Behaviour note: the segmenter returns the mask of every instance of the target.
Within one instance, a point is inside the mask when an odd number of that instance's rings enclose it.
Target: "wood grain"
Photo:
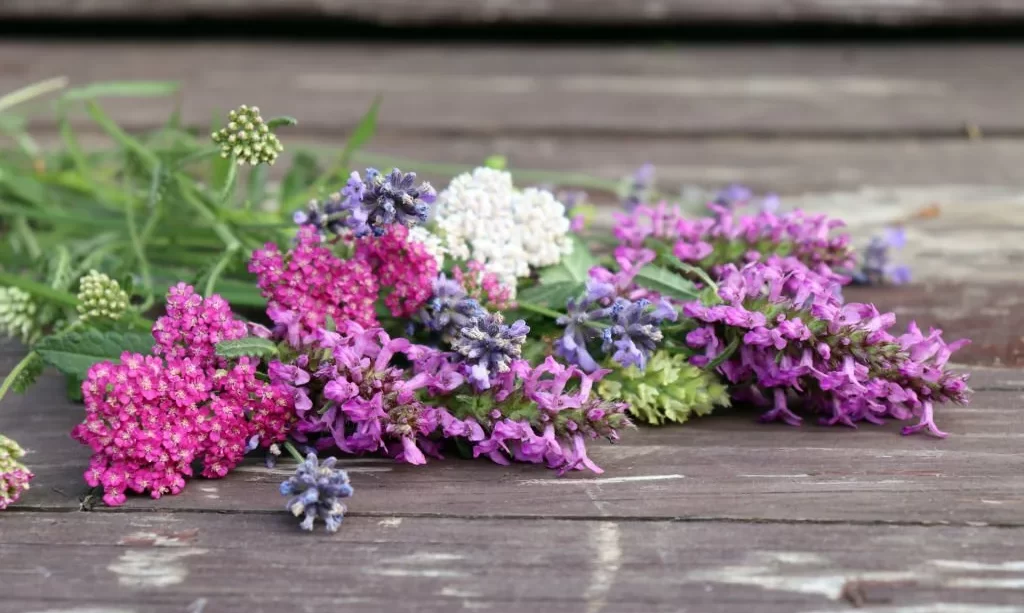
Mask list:
[[[988,134],[1021,134],[1024,121],[1014,101],[1024,96],[1024,85],[1016,78],[1024,49],[1014,45],[802,46],[772,44],[735,47],[583,47],[374,45],[364,44],[305,44],[286,47],[245,43],[211,43],[87,44],[11,42],[0,44],[0,92],[65,73],[77,84],[112,79],[171,79],[183,82],[183,118],[189,124],[206,126],[214,113],[242,103],[257,104],[269,115],[296,115],[307,134],[342,135],[351,128],[378,94],[383,96],[380,119],[381,133],[395,134],[556,136],[598,134],[617,138],[732,135],[883,136],[899,135],[960,136],[968,123]],[[166,121],[171,102],[112,100],[107,104],[117,119],[132,129],[152,127]]]
[[[947,611],[927,608],[930,603],[956,603],[976,613],[1018,613],[1023,573],[1018,553],[1024,544],[1024,531],[973,527],[798,526],[642,521],[477,520],[349,517],[336,535],[301,535],[294,521],[282,511],[273,515],[230,514],[13,514],[0,523],[0,579],[6,587],[0,611],[82,610],[175,612],[202,610],[229,613],[259,610],[424,612],[481,609],[497,612],[514,611],[661,613],[685,611],[720,612],[752,610],[771,612],[847,611],[856,597],[862,605],[894,607],[867,611]]]
[[[242,19],[303,18],[343,18],[390,26],[522,24],[594,25],[663,25],[709,22],[756,24],[825,23],[886,25],[891,26],[990,22],[1024,17],[1024,6],[1003,0],[730,0],[726,2],[707,0],[570,0],[507,2],[496,0],[433,0],[427,3],[408,0],[166,0],[157,4],[141,0],[8,0],[0,5],[0,17],[16,18],[105,19],[230,18]]]

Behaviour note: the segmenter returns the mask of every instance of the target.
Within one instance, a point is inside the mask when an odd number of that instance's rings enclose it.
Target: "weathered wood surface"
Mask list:
[[[348,517],[337,535],[299,535],[285,514],[268,515],[242,513],[219,515],[187,513],[11,515],[0,524],[5,553],[0,558],[0,578],[5,586],[0,612],[103,611],[110,613],[188,612],[247,613],[251,611],[442,612],[464,610],[504,612],[527,609],[555,613],[653,613],[754,611],[776,613],[860,610],[877,613],[1021,613],[1024,531],[977,527],[925,527],[726,524],[718,522],[511,520]]]
[[[431,0],[427,2],[412,0],[166,0],[156,3],[145,0],[7,0],[0,5],[0,18],[105,19],[231,18],[251,20],[281,18],[341,18],[391,26],[522,24],[593,25],[671,25],[707,22],[753,24],[827,23],[884,25],[889,26],[975,23],[1024,18],[1024,7],[1011,0],[586,0],[519,1],[489,0]]]
[[[855,135],[963,136],[968,123],[991,135],[1022,133],[1024,120],[1015,101],[1024,96],[1024,85],[1017,77],[1024,58],[1024,45],[807,46],[766,44],[750,46],[582,47],[375,45],[300,44],[286,47],[245,43],[88,44],[0,42],[0,92],[65,73],[78,83],[112,79],[176,79],[184,84],[183,119],[190,124],[207,126],[213,113],[244,102],[257,103],[269,115],[288,113],[301,119],[300,130],[323,136],[346,134],[378,94],[382,95],[381,133],[404,136],[427,132],[438,138],[460,135],[565,136],[587,134],[614,138],[747,135]],[[167,119],[171,105],[124,100],[107,103],[119,120],[132,129],[156,126]]]

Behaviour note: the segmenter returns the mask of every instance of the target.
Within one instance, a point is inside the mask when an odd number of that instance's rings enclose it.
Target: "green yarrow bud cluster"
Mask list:
[[[7,508],[7,506],[16,502],[23,492],[29,489],[29,481],[33,478],[33,474],[18,460],[25,455],[24,450],[12,439],[0,434],[0,510]]]
[[[30,343],[40,331],[38,306],[33,300],[31,295],[17,287],[0,287],[0,332],[6,336],[18,339],[26,343]]]
[[[604,399],[618,399],[629,404],[629,412],[640,421],[656,425],[666,421],[683,423],[693,414],[707,415],[717,406],[728,406],[730,402],[726,388],[714,373],[706,371],[689,363],[684,356],[663,351],[656,351],[643,371],[633,366],[624,369],[613,364],[615,370],[598,384],[598,394]]]
[[[83,321],[102,319],[117,320],[129,309],[129,297],[116,280],[111,279],[108,275],[92,270],[80,279],[80,289],[77,297],[79,301],[78,310],[80,317]]]
[[[279,139],[272,132],[259,113],[258,107],[250,107],[243,105],[229,113],[229,122],[226,127],[212,133],[212,140],[221,146],[221,155],[226,158],[234,155],[239,165],[247,163],[254,166],[263,163],[272,165],[276,160],[283,147]]]

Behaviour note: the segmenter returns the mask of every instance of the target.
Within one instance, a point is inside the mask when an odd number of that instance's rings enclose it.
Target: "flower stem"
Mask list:
[[[741,338],[737,336],[721,353],[709,362],[705,368],[709,371],[713,370],[730,358],[732,354],[736,351],[740,344]]]
[[[283,445],[290,455],[300,464],[306,461],[295,447],[290,441],[285,441]]]
[[[225,269],[237,252],[239,248],[239,244],[232,244],[227,247],[221,257],[211,271],[204,289],[204,296],[208,297],[212,295],[215,289],[216,284]]]

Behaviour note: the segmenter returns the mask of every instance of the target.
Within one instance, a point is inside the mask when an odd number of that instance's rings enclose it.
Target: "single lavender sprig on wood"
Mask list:
[[[296,517],[303,517],[299,528],[309,531],[313,530],[315,519],[324,520],[327,532],[336,532],[341,524],[347,509],[342,499],[351,497],[354,492],[346,471],[336,468],[337,458],[330,457],[319,463],[316,453],[310,453],[298,467],[295,474],[281,484],[280,494],[290,497],[285,508]]]

